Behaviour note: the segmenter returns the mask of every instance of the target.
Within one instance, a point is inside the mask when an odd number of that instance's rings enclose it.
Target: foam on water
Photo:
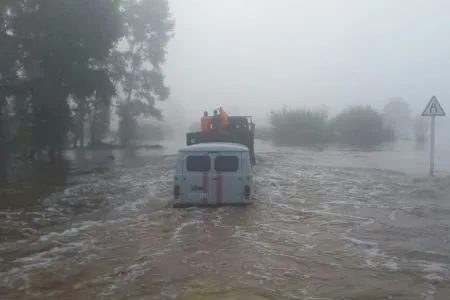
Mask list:
[[[255,167],[256,204],[247,208],[194,209],[171,209],[166,206],[170,197],[174,157],[148,158],[148,163],[136,163],[131,167],[125,163],[105,172],[73,179],[74,184],[42,199],[40,208],[1,213],[1,226],[21,226],[22,238],[1,243],[0,288],[8,286],[12,300],[39,295],[48,298],[63,298],[65,286],[39,290],[43,275],[58,274],[69,279],[64,284],[73,288],[73,299],[102,298],[118,298],[139,299],[146,296],[164,300],[163,295],[179,295],[181,284],[194,274],[200,278],[217,278],[235,288],[242,287],[279,295],[286,299],[326,299],[332,297],[363,299],[378,296],[407,295],[405,299],[439,299],[449,282],[448,243],[430,235],[444,235],[449,225],[441,211],[447,207],[442,197],[420,198],[429,195],[415,191],[432,188],[443,194],[448,191],[445,180],[430,183],[413,182],[413,178],[403,173],[364,167],[332,165],[333,154],[321,152],[324,163],[316,164],[310,152],[290,151],[280,153],[264,153],[257,158],[263,163]],[[83,269],[81,279],[71,274],[78,274],[76,268]],[[352,163],[365,157],[360,154]],[[358,288],[366,288],[363,295]],[[379,290],[370,290],[375,284]]]

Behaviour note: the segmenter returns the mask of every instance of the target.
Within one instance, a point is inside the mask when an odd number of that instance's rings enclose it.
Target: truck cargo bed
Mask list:
[[[254,139],[253,134],[249,131],[235,131],[226,133],[218,132],[192,132],[186,134],[186,143],[188,146],[190,145],[202,143],[220,142],[224,142],[241,144],[248,147],[251,155],[251,161],[253,166],[256,163],[254,149]]]

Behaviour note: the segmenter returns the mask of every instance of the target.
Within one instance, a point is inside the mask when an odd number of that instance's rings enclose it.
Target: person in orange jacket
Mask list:
[[[223,131],[226,130],[226,129],[228,125],[228,115],[225,111],[221,105],[219,108],[219,113],[221,121],[221,126]]]
[[[209,116],[207,111],[204,111],[204,114],[201,119],[201,130],[204,132],[210,132],[211,128],[211,120],[213,118]]]

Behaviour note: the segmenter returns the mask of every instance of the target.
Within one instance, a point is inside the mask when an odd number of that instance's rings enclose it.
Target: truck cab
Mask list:
[[[202,143],[211,143],[224,142],[238,144],[248,147],[252,166],[256,164],[254,145],[255,124],[254,124],[251,116],[228,116],[228,125],[226,131],[217,131],[205,132],[201,131],[197,132],[191,132],[186,134],[186,142],[187,146]]]

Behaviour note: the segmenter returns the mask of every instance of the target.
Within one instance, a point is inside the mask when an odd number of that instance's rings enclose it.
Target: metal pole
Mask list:
[[[435,139],[435,116],[431,116],[431,130],[430,149],[430,176],[433,177],[434,175],[434,157]]]

